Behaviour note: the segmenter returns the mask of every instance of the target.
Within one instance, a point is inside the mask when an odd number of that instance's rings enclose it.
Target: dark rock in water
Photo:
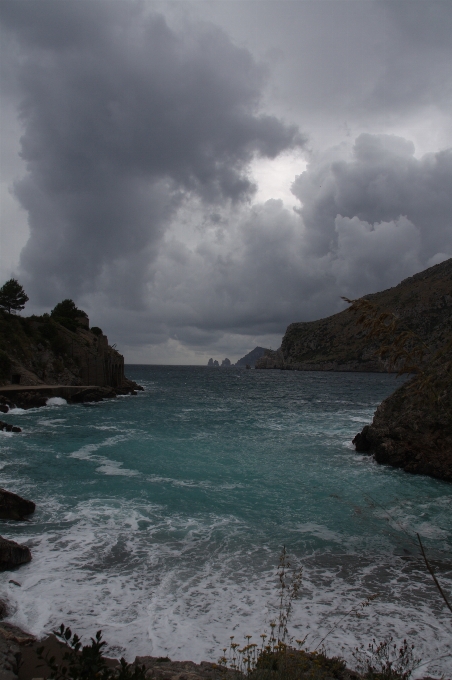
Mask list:
[[[449,378],[443,383],[441,404],[439,405],[422,381],[426,379],[421,376],[415,376],[382,402],[376,410],[372,424],[364,427],[362,431],[353,441],[358,451],[371,453],[377,462],[401,468],[410,473],[427,475],[447,481],[452,482],[452,384]],[[448,362],[452,361],[452,355],[444,355],[437,365],[432,365],[429,370],[429,376],[432,381],[444,378]]]
[[[2,620],[6,618],[9,614],[9,608],[7,602],[4,600],[0,600],[0,620]]]
[[[35,503],[29,500],[24,499],[18,495],[4,489],[0,489],[0,519],[6,519],[23,520],[28,515],[35,511]]]
[[[8,569],[30,562],[32,558],[31,553],[28,547],[19,544],[13,541],[4,538],[0,536],[0,570]]]
[[[17,433],[23,431],[17,426],[13,426],[13,425],[0,420],[0,430],[3,431],[11,432],[15,432]]]
[[[90,387],[81,390],[69,398],[70,403],[97,402],[101,401],[107,398],[116,398],[116,392],[113,388],[107,387]]]
[[[214,363],[213,357],[212,359],[211,357],[208,361],[208,364],[206,364],[210,367],[213,367]]]
[[[352,442],[355,446],[356,451],[362,453],[366,453],[370,451],[371,445],[367,438],[367,433],[369,429],[369,425],[366,425],[363,429],[361,433],[357,433]]]
[[[246,364],[246,369],[250,370],[251,368],[250,364]]]
[[[221,366],[224,367],[230,367],[231,365],[231,360],[230,362],[229,358],[225,358],[222,362]]]
[[[16,406],[23,409],[38,408],[42,407],[46,405],[48,396],[45,396],[41,393],[37,391],[32,391],[28,392],[18,392],[14,394],[14,398]]]

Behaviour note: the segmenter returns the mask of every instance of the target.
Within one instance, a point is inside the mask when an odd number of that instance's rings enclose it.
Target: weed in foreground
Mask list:
[[[399,648],[392,637],[388,640],[377,644],[375,638],[368,646],[366,650],[363,645],[353,651],[353,656],[357,663],[357,669],[366,680],[408,680],[412,673],[420,664],[420,659],[414,658],[414,645],[409,645],[405,639]]]
[[[253,643],[250,635],[245,636],[246,643],[242,646],[231,635],[229,646],[223,649],[223,654],[218,663],[225,670],[233,671],[240,678],[245,677],[249,680],[322,680],[359,678],[363,680],[408,680],[414,669],[420,667],[420,660],[414,657],[414,646],[410,646],[405,639],[399,648],[391,638],[377,644],[375,640],[366,648],[356,648],[353,654],[358,667],[356,671],[350,671],[341,657],[328,657],[323,646],[326,639],[346,618],[352,615],[360,617],[363,610],[377,598],[378,594],[371,595],[342,615],[323,637],[312,652],[305,648],[307,636],[300,640],[296,640],[288,633],[288,623],[293,611],[294,600],[298,597],[301,585],[302,573],[301,567],[291,572],[291,565],[285,547],[281,554],[278,568],[279,592],[279,611],[277,619],[270,622],[270,634],[262,633],[260,645]]]

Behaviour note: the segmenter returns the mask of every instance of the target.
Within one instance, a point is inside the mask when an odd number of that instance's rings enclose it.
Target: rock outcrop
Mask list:
[[[32,560],[30,549],[26,546],[20,545],[14,541],[6,539],[0,536],[0,570],[10,569],[29,562]]]
[[[10,408],[17,407],[26,409],[46,406],[49,395],[48,386],[81,386],[81,391],[63,396],[71,403],[78,403],[113,398],[119,394],[134,394],[142,388],[124,375],[124,358],[114,347],[109,345],[107,338],[98,327],[89,328],[89,319],[85,316],[71,320],[47,315],[26,317],[14,316],[0,310],[0,387],[14,386],[14,390],[0,395],[0,412],[7,413]],[[42,393],[35,388],[43,386]]]
[[[89,321],[86,316],[67,326],[48,315],[25,317],[10,315],[0,309],[0,385],[21,384],[29,386],[46,385],[93,385],[118,389],[137,389],[137,385],[126,378],[124,372],[124,357],[113,347],[108,344],[108,339],[98,327],[89,330]],[[39,395],[32,394],[30,400],[39,400]],[[45,404],[37,403],[32,406],[40,406]]]
[[[405,383],[379,405],[374,416],[372,424],[365,426],[361,432],[357,434],[353,441],[356,451],[373,455],[376,462],[402,468],[409,473],[424,474],[447,481],[452,482],[452,352],[445,353],[431,365],[427,365],[423,376],[416,376]]]
[[[317,321],[293,323],[287,329],[280,348],[276,351],[266,350],[265,355],[256,362],[256,368],[263,369],[382,372],[387,370],[386,364],[374,355],[378,348],[376,342],[370,342],[366,331],[356,325],[356,318],[346,310],[337,314]],[[382,292],[364,296],[372,303],[395,314],[400,320],[402,327],[413,331],[430,346],[433,352],[444,343],[446,338],[452,331],[452,258],[402,281],[399,285]]]
[[[20,427],[16,426],[13,425],[0,420],[0,431],[19,433],[22,431]]]
[[[35,503],[20,496],[12,492],[0,488],[0,519],[24,520],[29,515],[35,511]]]

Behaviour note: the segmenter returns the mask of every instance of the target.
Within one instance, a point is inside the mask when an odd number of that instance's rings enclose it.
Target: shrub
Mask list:
[[[50,678],[57,680],[145,680],[145,667],[134,664],[128,664],[122,657],[118,666],[114,668],[108,667],[102,650],[106,644],[102,639],[102,634],[100,630],[96,633],[95,638],[91,638],[91,644],[82,646],[81,639],[68,628],[61,624],[59,631],[54,631],[55,635],[66,644],[66,650],[63,655],[62,663],[57,663],[55,657],[50,655],[48,651],[44,654],[45,646],[40,647],[37,651],[39,659],[45,662],[50,670]]]

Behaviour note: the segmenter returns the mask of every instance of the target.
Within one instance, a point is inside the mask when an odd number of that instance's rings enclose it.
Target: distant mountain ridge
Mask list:
[[[276,369],[293,370],[382,372],[387,370],[385,363],[375,356],[376,344],[369,341],[366,331],[356,325],[356,318],[346,310],[318,321],[293,323],[288,326],[279,349],[275,351],[266,350],[264,355],[256,363],[257,369]],[[452,258],[404,280],[395,287],[376,293],[363,296],[382,309],[388,310],[398,316],[403,326],[413,331],[430,346],[433,351],[446,342],[446,338],[452,331]]]

